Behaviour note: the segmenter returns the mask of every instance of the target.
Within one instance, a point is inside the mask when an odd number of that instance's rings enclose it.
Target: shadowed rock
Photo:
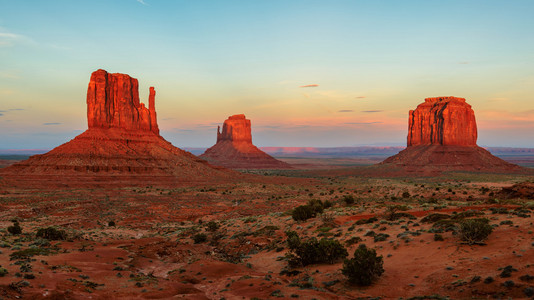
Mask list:
[[[200,157],[208,161],[213,164],[230,168],[243,169],[284,169],[291,168],[289,164],[278,160],[265,153],[252,144],[251,127],[251,122],[246,118],[244,114],[232,115],[225,121],[221,132],[220,127],[217,128],[217,141],[215,145],[208,149]]]

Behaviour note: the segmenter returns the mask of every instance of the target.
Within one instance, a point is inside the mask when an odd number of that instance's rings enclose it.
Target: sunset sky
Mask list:
[[[215,144],[217,127],[230,115],[243,113],[252,121],[253,141],[257,146],[317,146],[406,145],[408,112],[428,97],[443,96],[464,97],[474,108],[478,124],[479,146],[534,147],[534,0],[496,1],[412,1],[358,0],[340,1],[254,0],[228,1],[179,0],[13,1],[0,0],[0,149],[52,148],[73,138],[87,128],[86,111],[86,92],[91,73],[98,69],[127,74],[139,79],[142,101],[147,102],[149,85],[156,88],[156,107],[162,136],[178,147],[206,147]]]

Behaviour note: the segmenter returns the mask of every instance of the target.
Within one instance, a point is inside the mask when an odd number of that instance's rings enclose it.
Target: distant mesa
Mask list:
[[[246,118],[244,114],[232,115],[225,121],[221,133],[220,126],[217,129],[217,141],[215,145],[205,151],[200,157],[215,165],[236,169],[287,169],[292,167],[288,164],[278,160],[265,153],[252,144],[251,126],[251,122]]]
[[[232,171],[213,166],[191,154],[174,146],[159,135],[155,106],[155,91],[152,86],[149,91],[149,108],[139,101],[138,80],[125,74],[109,73],[104,70],[98,70],[92,73],[87,92],[87,109],[88,129],[70,141],[57,147],[45,154],[32,156],[28,159],[0,170],[1,174],[15,183],[28,183],[41,179],[72,185],[77,185],[96,182],[107,184],[168,183],[215,180],[239,176]]]
[[[516,172],[524,169],[494,156],[490,152],[476,145],[477,137],[477,129],[474,111],[464,98],[450,97],[435,97],[433,98],[426,98],[424,103],[420,104],[416,109],[409,112],[409,118],[407,144],[407,148],[395,155],[386,159],[380,164],[401,167],[405,170],[412,173],[422,173],[448,171],[472,171],[495,172]]]

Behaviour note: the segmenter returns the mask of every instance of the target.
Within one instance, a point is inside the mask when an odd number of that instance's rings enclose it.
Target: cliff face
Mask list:
[[[434,98],[426,98],[424,103],[420,104],[415,110],[409,112],[409,125],[407,146],[428,145],[447,145],[470,146],[476,146],[477,134],[477,127],[474,112],[469,104],[467,104],[464,98],[448,97],[436,97]]]
[[[217,129],[217,141],[215,145],[205,151],[200,157],[213,164],[229,168],[244,169],[283,169],[290,168],[289,164],[278,160],[265,153],[252,144],[251,123],[243,114],[237,114],[229,117],[223,124],[222,133],[219,126]]]
[[[116,73],[112,74],[100,69],[92,73],[89,84],[87,94],[87,109],[88,125],[89,129],[94,128],[119,128],[137,131],[150,131],[159,135],[159,129],[157,123],[155,107],[155,91],[153,87],[150,88],[149,101],[149,108],[147,109],[143,103],[139,103],[138,80],[125,74]]]
[[[231,116],[224,122],[222,132],[220,132],[220,127],[218,127],[217,132],[217,143],[223,141],[230,141],[237,144],[239,143],[252,144],[251,128],[251,124],[250,120],[246,119],[245,114],[240,114]]]

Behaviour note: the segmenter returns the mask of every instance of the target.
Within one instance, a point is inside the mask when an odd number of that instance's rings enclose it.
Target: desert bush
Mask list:
[[[398,211],[405,211],[409,209],[409,207],[405,205],[389,205],[386,207],[385,218],[391,221],[399,219],[405,217],[412,218],[416,218],[411,215],[406,213],[398,213]]]
[[[344,195],[342,199],[343,202],[347,205],[351,205],[355,203],[355,200],[353,196],[351,195]]]
[[[345,259],[342,270],[342,274],[346,276],[350,283],[364,286],[371,285],[373,281],[382,275],[384,271],[383,266],[383,256],[377,256],[375,250],[367,248],[365,244],[362,244],[355,250],[353,259]]]
[[[407,191],[406,191],[402,193],[402,198],[406,198],[404,199],[409,198],[411,197],[411,196],[409,192]]]
[[[491,233],[493,231],[493,227],[489,224],[489,220],[486,218],[479,218],[475,219],[468,219],[460,222],[458,229],[460,239],[464,242],[470,245],[477,244],[483,244],[483,243]]]
[[[297,249],[301,242],[300,238],[296,232],[294,231],[286,231],[285,233],[287,237],[287,239],[286,241],[288,245],[289,249],[293,250]]]
[[[111,220],[108,222],[108,227],[115,227],[116,225],[115,221]]]
[[[435,213],[431,213],[421,219],[421,222],[426,223],[433,223],[444,219],[448,219],[451,217],[447,214]]]
[[[10,260],[18,260],[27,259],[33,256],[38,255],[48,255],[50,252],[50,250],[45,248],[29,248],[27,249],[21,250],[14,252],[10,254]]]
[[[319,241],[315,238],[312,238],[306,241],[300,243],[296,247],[292,249],[293,253],[289,255],[289,263],[291,267],[304,266],[319,263],[327,263],[332,264],[339,260],[348,256],[348,252],[339,241],[324,238]]]
[[[434,241],[444,241],[444,239],[442,235],[437,233],[434,235]]]
[[[368,219],[362,219],[355,222],[356,226],[357,225],[369,224],[377,221],[379,219],[375,217],[372,217]]]
[[[275,233],[276,230],[279,230],[279,227],[274,225],[267,225],[262,228],[254,232],[253,235],[254,236],[266,235],[271,236]]]
[[[360,237],[354,236],[352,237],[345,242],[347,246],[351,246],[362,241],[362,238]]]
[[[0,267],[0,277],[3,277],[9,273],[8,270],[2,267]]]
[[[374,236],[374,242],[386,241],[389,236],[389,235],[384,233],[380,233]]]
[[[42,238],[50,240],[64,240],[68,237],[65,231],[54,227],[48,227],[46,228],[41,228],[37,230],[36,236]]]
[[[295,208],[292,212],[292,218],[296,221],[303,221],[307,220],[316,216],[316,214],[313,208],[307,205],[303,205]]]
[[[198,233],[193,236],[193,240],[195,244],[203,243],[207,241],[207,235],[203,233]]]
[[[457,229],[456,225],[456,221],[449,219],[441,219],[443,220],[436,221],[432,226],[433,228],[442,230],[447,231],[454,231]]]
[[[20,226],[19,222],[15,220],[13,223],[13,225],[8,227],[7,230],[7,231],[13,235],[18,235],[22,233],[22,228]]]
[[[311,207],[316,214],[318,214],[322,213],[325,208],[324,202],[320,201],[322,200],[314,199],[312,199],[308,201],[307,205]]]
[[[206,228],[207,230],[212,232],[216,231],[219,227],[219,226],[215,221],[211,221],[207,223]]]
[[[322,257],[321,262],[326,262],[332,264],[339,260],[346,258],[348,255],[348,253],[344,246],[337,240],[322,238],[319,242],[319,252]]]

